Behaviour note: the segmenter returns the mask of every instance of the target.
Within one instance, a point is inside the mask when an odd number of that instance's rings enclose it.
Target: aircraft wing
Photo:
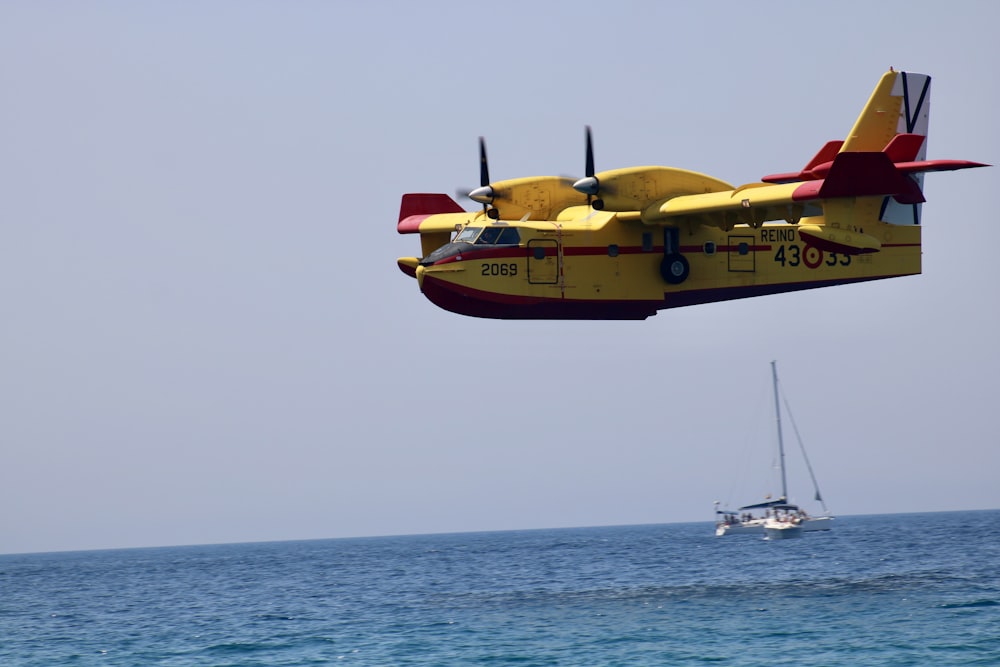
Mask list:
[[[678,222],[695,222],[717,226],[727,229],[736,224],[743,223],[756,227],[766,221],[781,220],[797,220],[809,203],[823,205],[825,200],[877,196],[893,196],[901,203],[919,203],[925,201],[917,183],[896,167],[884,152],[843,152],[836,156],[825,179],[778,184],[756,183],[742,186],[733,190],[680,196],[653,203],[642,212],[642,220],[648,224],[670,224]]]
[[[745,185],[730,191],[678,196],[647,208],[642,214],[641,219],[647,223],[672,223],[688,221],[729,228],[735,224],[745,223],[755,227],[766,221],[788,219],[800,216],[805,203],[795,200],[795,191],[800,187],[801,183],[773,185],[761,184]]]
[[[449,242],[452,233],[474,218],[484,214],[480,212],[475,213],[467,212],[448,195],[436,193],[409,193],[402,196],[397,227],[398,233],[403,234],[419,233],[424,257],[439,247]],[[409,269],[415,270],[415,264],[411,266],[409,260],[414,258],[406,258],[407,262],[400,263],[400,268],[409,273]]]
[[[466,212],[461,206],[447,195],[434,193],[409,193],[402,196],[397,228],[399,234],[416,233],[445,233],[454,231],[457,223],[463,222],[476,214]]]
[[[494,182],[471,193],[470,198],[483,204],[492,205],[497,211],[497,215],[506,220],[530,219],[537,220],[553,220],[562,211],[570,207],[584,204],[586,200],[585,196],[571,187],[573,180],[567,177],[547,176],[534,176]]]
[[[418,233],[422,234],[437,233],[451,233],[476,216],[476,212],[462,212],[464,213],[434,214],[422,214],[412,215],[400,220],[396,227],[399,234]]]

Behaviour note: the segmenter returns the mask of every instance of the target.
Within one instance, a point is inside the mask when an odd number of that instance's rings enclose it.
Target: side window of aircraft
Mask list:
[[[458,234],[454,240],[456,242],[474,243],[476,237],[483,228],[478,227],[467,227]]]
[[[642,248],[644,252],[652,252],[654,248],[653,243],[653,237],[651,232],[644,232],[642,235]]]
[[[517,245],[520,241],[519,233],[517,229],[518,228],[509,227],[503,228],[498,238],[495,242],[496,244],[505,245]]]
[[[477,240],[475,244],[484,245],[489,245],[496,244],[502,230],[502,228],[496,227],[486,227]]]
[[[749,254],[749,245],[745,242],[741,242],[738,246],[738,255],[745,255]]]
[[[619,254],[619,246],[616,244],[610,244],[608,247],[608,257],[617,257]]]
[[[714,255],[716,251],[716,243],[709,241],[704,243],[704,253],[707,255]]]

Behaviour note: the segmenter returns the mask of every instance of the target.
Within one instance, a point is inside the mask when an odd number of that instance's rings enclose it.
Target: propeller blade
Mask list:
[[[484,137],[480,136],[479,141],[480,177],[480,187],[469,193],[469,198],[482,204],[484,213],[489,214],[489,206],[492,202],[494,198],[494,192],[490,184],[487,158]]]
[[[586,126],[586,153],[585,176],[588,177],[593,177],[595,172],[593,148],[591,128],[590,126]]]
[[[480,173],[480,186],[483,187],[488,186],[490,182],[488,169],[488,165],[485,146],[485,141],[482,135],[479,139]]]
[[[588,205],[593,205],[595,209],[599,210],[603,208],[603,200],[599,199],[594,200],[592,199],[600,194],[600,182],[595,175],[594,154],[591,127],[585,125],[585,177],[573,183],[573,188],[587,196],[587,201]]]

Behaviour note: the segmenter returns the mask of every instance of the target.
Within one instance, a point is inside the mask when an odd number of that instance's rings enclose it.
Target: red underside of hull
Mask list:
[[[442,309],[467,316],[497,319],[550,319],[595,320],[642,320],[656,314],[658,310],[722,301],[753,297],[874,280],[895,276],[883,276],[787,284],[724,288],[665,293],[663,300],[585,300],[532,298],[498,294],[466,288],[457,288],[452,284],[427,276],[423,282],[423,292],[430,301]]]

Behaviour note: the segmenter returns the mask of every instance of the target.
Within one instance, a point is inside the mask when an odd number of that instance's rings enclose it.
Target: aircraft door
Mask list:
[[[755,272],[755,256],[754,247],[755,237],[751,236],[729,236],[728,241],[729,250],[728,253],[728,270],[731,272]]]
[[[560,260],[558,242],[552,239],[532,239],[527,243],[528,259],[528,283],[533,284],[554,284],[558,283]]]

